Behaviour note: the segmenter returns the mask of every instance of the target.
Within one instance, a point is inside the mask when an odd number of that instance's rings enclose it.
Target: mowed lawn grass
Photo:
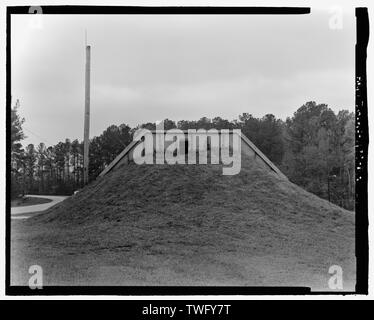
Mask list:
[[[12,200],[11,201],[11,207],[19,207],[35,205],[40,204],[48,203],[52,201],[51,199],[42,198],[36,197],[30,197],[24,196],[26,197],[22,197]]]
[[[282,180],[250,160],[244,158],[241,173],[234,176],[223,176],[221,165],[124,165],[92,183],[80,192],[37,216],[23,221],[12,221],[11,238],[11,285],[28,285],[28,266],[36,264],[43,268],[44,285],[222,285],[255,286],[308,286],[315,290],[328,290],[329,268],[333,264],[343,268],[344,290],[354,290],[355,280],[355,235],[354,214],[315,196],[288,181]]]

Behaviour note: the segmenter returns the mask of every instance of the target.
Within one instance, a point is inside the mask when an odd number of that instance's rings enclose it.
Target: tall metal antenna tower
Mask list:
[[[90,73],[91,47],[87,43],[87,32],[85,32],[85,43],[86,53],[85,76],[85,102],[84,125],[84,185],[88,184],[89,178],[88,170],[89,166],[89,139],[90,117]]]

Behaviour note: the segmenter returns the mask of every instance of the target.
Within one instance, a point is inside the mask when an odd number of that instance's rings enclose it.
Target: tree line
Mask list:
[[[183,120],[176,122],[169,119],[164,120],[165,131],[176,127],[183,130],[192,129],[239,129],[272,161],[285,173],[290,180],[307,190],[338,205],[351,210],[354,210],[355,188],[355,120],[354,113],[344,110],[336,113],[326,105],[311,101],[300,107],[293,115],[284,121],[271,114],[258,118],[245,112],[233,121],[216,117],[212,119],[205,117],[195,121]],[[25,137],[22,128],[24,121],[19,114],[19,102],[11,111],[11,193],[13,198],[26,193],[35,194],[53,194],[70,195],[76,190],[83,187],[83,142],[76,139],[72,141],[68,139],[48,147],[42,142],[36,146],[29,144],[23,149],[21,142]],[[89,164],[89,180],[94,180],[105,167],[131,142],[134,132],[139,128],[155,129],[155,123],[148,122],[133,128],[125,124],[109,126],[101,135],[90,139]]]

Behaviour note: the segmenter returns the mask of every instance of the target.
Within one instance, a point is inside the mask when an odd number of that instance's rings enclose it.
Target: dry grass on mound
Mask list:
[[[242,169],[239,175],[223,176],[221,167],[217,165],[194,166],[188,165],[132,165],[120,167],[94,182],[77,194],[53,207],[37,217],[13,223],[12,235],[13,258],[18,261],[13,269],[20,274],[27,263],[42,262],[50,272],[49,283],[112,284],[116,285],[139,284],[172,284],[308,285],[326,289],[329,265],[342,264],[347,283],[354,284],[354,214],[321,199],[249,162]],[[70,271],[66,279],[58,272],[61,268]],[[22,276],[15,276],[15,281],[24,281]],[[56,258],[63,264],[56,268]]]

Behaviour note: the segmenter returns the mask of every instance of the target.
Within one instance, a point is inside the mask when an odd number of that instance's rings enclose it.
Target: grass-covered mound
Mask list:
[[[355,275],[354,232],[354,214],[336,206],[307,192],[288,181],[282,180],[249,160],[244,160],[240,174],[233,176],[223,176],[220,165],[123,165],[95,181],[78,193],[53,207],[42,214],[28,220],[12,222],[12,282],[20,284],[27,282],[29,265],[38,264],[44,267],[45,284],[97,285],[298,285],[327,290],[328,270],[331,265],[337,264],[343,267],[345,289],[354,289]]]

